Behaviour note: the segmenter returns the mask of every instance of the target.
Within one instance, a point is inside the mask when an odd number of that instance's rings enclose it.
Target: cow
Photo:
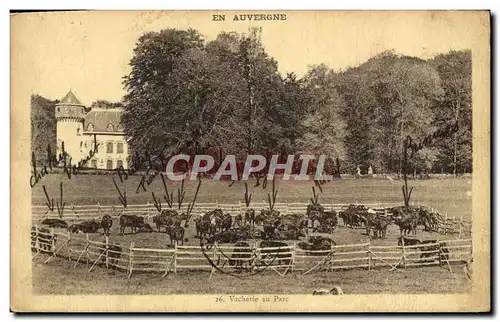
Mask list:
[[[342,290],[339,286],[335,286],[331,289],[320,289],[314,290],[312,295],[342,295],[344,294]]]
[[[405,246],[409,246],[422,245],[418,249],[422,252],[420,255],[420,260],[424,261],[428,258],[434,256],[441,249],[440,259],[439,257],[440,262],[448,259],[449,253],[445,243],[437,244],[440,242],[437,240],[421,240],[414,238],[409,238],[402,236],[398,238],[398,246],[402,246],[403,240]]]
[[[303,231],[297,228],[291,228],[293,229],[283,230],[278,230],[277,233],[276,239],[281,240],[298,240],[305,235]]]
[[[268,239],[266,240],[273,239],[276,229],[279,225],[279,220],[265,220],[263,224],[263,239]]]
[[[131,229],[131,233],[136,233],[138,228],[143,224],[144,224],[144,217],[135,215],[121,215],[120,218],[120,235],[124,235],[124,232],[126,227],[130,227]]]
[[[163,212],[160,214],[158,214],[153,217],[153,223],[156,224],[157,230],[159,233],[162,226],[168,227],[168,218]]]
[[[185,229],[179,226],[175,226],[173,225],[167,227],[167,233],[170,237],[171,242],[171,246],[175,245],[174,244],[174,240],[178,245],[179,243],[180,242],[183,246],[184,241],[184,237]]]
[[[331,253],[332,246],[336,245],[335,241],[331,239],[320,236],[311,236],[307,242],[301,242],[297,244],[299,248],[306,251],[306,255],[311,256],[325,256]],[[325,252],[315,252],[323,250]],[[307,252],[308,251],[314,251],[312,252]]]
[[[178,212],[176,210],[172,209],[165,209],[163,210],[162,210],[160,214],[167,217],[176,217],[178,216]]]
[[[347,209],[344,210],[339,213],[339,218],[340,216],[343,220],[345,227],[355,228],[361,226],[361,224],[366,222],[366,218],[368,214],[368,208],[362,205],[358,205],[350,204]]]
[[[48,219],[44,219],[41,223],[42,225],[46,225],[50,228],[68,228],[68,224],[64,221],[60,219],[52,219],[46,218]]]
[[[422,242],[418,239],[414,238],[409,238],[404,236],[400,236],[399,238],[398,236],[398,246],[403,246],[403,242],[404,242],[404,246],[409,246],[420,245],[421,243]]]
[[[148,224],[146,223],[141,224],[138,228],[139,228],[139,232],[149,233],[153,232],[153,228]]]
[[[253,209],[248,209],[245,211],[244,220],[245,224],[249,223],[248,224],[253,227],[255,226],[255,210]]]
[[[215,234],[211,236],[207,239],[208,244],[212,244],[216,242],[221,243],[233,243],[237,242],[242,239],[243,236],[239,232],[232,229],[226,231]]]
[[[222,231],[226,231],[230,229],[232,225],[232,216],[229,214],[227,213],[223,215],[219,223],[221,232]]]
[[[194,221],[195,221],[196,235],[201,238],[205,237],[206,236],[210,233],[210,220],[206,218],[202,217],[200,218],[195,218]]]
[[[235,269],[243,269],[244,267],[245,262],[248,262],[249,266],[250,266],[252,259],[252,250],[247,242],[242,242],[240,241],[235,244],[230,258],[229,263],[230,266],[234,266]]]
[[[373,228],[373,232],[374,238],[378,238],[385,239],[386,237],[386,233],[388,225],[392,222],[392,218],[388,216],[378,216],[371,220],[370,220],[367,227],[367,228],[369,232]],[[369,237],[371,238],[370,234]]]
[[[100,223],[96,222],[95,220],[90,220],[92,221],[86,221],[79,223],[74,224],[68,227],[68,231],[72,233],[96,233],[101,226]]]
[[[108,235],[108,237],[110,233],[110,229],[112,226],[113,221],[111,216],[106,214],[106,215],[103,216],[101,220],[101,226],[103,229],[103,234]]]
[[[239,227],[243,226],[244,222],[243,221],[243,216],[241,214],[237,214],[235,217],[234,224],[235,227]]]
[[[261,260],[267,260],[265,265],[290,265],[292,261],[292,257],[290,253],[291,251],[289,246],[285,242],[262,240],[260,243],[260,256]],[[266,248],[272,248],[270,249],[264,249]],[[272,263],[269,262],[272,261]]]
[[[404,217],[399,217],[393,218],[394,222],[399,226],[399,231],[401,236],[406,235],[410,233],[414,236],[416,236],[417,232],[418,216],[414,214],[410,214],[406,215],[402,216]]]

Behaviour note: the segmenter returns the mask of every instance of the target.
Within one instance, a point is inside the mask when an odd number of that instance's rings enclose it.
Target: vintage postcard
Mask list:
[[[490,308],[490,11],[277,11],[106,11],[19,13],[11,15],[11,310],[18,312],[489,312]]]

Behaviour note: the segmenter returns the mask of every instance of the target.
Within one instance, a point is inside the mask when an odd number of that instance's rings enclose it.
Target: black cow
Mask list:
[[[153,217],[153,223],[156,224],[157,230],[159,233],[162,226],[168,227],[168,217],[162,212],[161,214],[157,214],[157,215]]]
[[[110,229],[112,226],[113,221],[111,216],[106,214],[107,215],[104,215],[101,221],[101,227],[103,228],[103,232],[104,234],[109,236],[110,232]]]
[[[68,228],[68,224],[64,221],[60,219],[52,219],[46,218],[48,219],[44,219],[41,223],[42,225],[46,225],[51,228]]]
[[[220,221],[221,232],[222,231],[226,231],[230,229],[232,225],[232,217],[231,215],[226,213],[226,214],[223,215]]]
[[[368,221],[367,231],[373,230],[373,236],[374,238],[378,238],[385,239],[388,225],[392,222],[392,218],[388,216],[378,216]],[[371,238],[370,234],[369,237]]]
[[[141,224],[138,228],[139,228],[139,232],[149,233],[153,232],[153,228],[148,224],[146,223]]]
[[[255,224],[255,210],[253,209],[248,209],[245,211],[244,220],[245,224],[248,222],[249,225],[253,227]]]
[[[418,216],[415,214],[406,214],[408,215],[392,217],[395,222],[400,228],[400,234],[401,236],[406,235],[410,233],[415,236],[417,233]]]
[[[200,218],[196,218],[194,219],[196,231],[196,236],[199,236],[197,237],[202,238],[206,236],[210,233],[210,219],[208,219],[204,217]]]
[[[265,220],[263,224],[263,239],[269,240],[274,238],[275,233],[276,229],[279,225],[280,224],[279,220]]]
[[[185,229],[179,226],[175,226],[173,225],[167,227],[167,233],[170,237],[172,247],[174,245],[174,241],[178,243],[176,244],[182,243],[183,246],[184,241],[184,237]]]
[[[92,221],[86,221],[69,226],[68,230],[73,233],[96,233],[101,226],[100,223],[99,223],[94,220],[90,220]]]
[[[419,245],[422,243],[421,240],[414,238],[408,238],[403,236],[399,236],[401,237],[398,237],[398,246],[403,246],[403,240],[404,242],[404,246],[410,246]]]
[[[120,218],[120,235],[124,235],[124,232],[126,227],[130,227],[131,229],[131,233],[135,233],[137,232],[137,228],[141,227],[144,223],[144,217],[135,215],[121,215]]]
[[[245,262],[249,262],[248,263],[250,267],[252,256],[252,250],[247,242],[237,242],[234,246],[231,257],[229,261],[229,265],[234,267],[236,269],[243,269]]]
[[[226,231],[215,234],[208,238],[207,241],[209,244],[213,244],[214,242],[223,243],[233,243],[237,242],[242,239],[242,233],[241,235],[238,231],[231,229]]]
[[[311,256],[326,256],[332,252],[332,246],[337,245],[332,239],[319,236],[311,236],[308,242],[301,242],[297,244],[299,248],[306,251],[306,255]],[[317,251],[321,251],[324,250],[324,252],[315,252]],[[308,251],[315,251],[313,252],[307,252]]]

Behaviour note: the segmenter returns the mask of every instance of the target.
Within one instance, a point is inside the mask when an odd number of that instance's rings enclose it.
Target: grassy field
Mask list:
[[[59,198],[59,184],[63,181],[64,201],[68,204],[82,205],[87,204],[120,205],[119,197],[110,175],[74,175],[69,180],[65,174],[50,174],[43,178],[32,190],[32,204],[44,205],[47,200],[41,186],[45,186],[51,198]],[[470,219],[472,210],[470,193],[471,189],[471,178],[448,179],[415,180],[409,181],[409,186],[414,188],[412,195],[411,202],[422,203],[433,207],[450,216],[462,216],[466,219]],[[374,203],[378,202],[387,203],[402,203],[401,180],[390,181],[386,179],[341,179],[325,184],[319,200],[324,203]],[[202,182],[197,202],[216,202],[225,203],[243,202],[245,189],[243,182],[237,182],[230,188],[228,182],[207,179]],[[121,192],[126,191],[128,204],[144,204],[153,200],[150,192],[154,192],[156,196],[165,194],[161,178],[157,176],[148,187],[146,183],[146,193],[140,188],[138,194],[136,191],[141,180],[141,176],[130,176],[123,184],[115,177]],[[278,191],[277,202],[308,202],[312,194],[311,190],[312,182],[308,181],[285,181],[277,180],[277,187]],[[253,187],[255,181],[250,181],[248,186],[253,195],[252,200],[258,202],[267,201],[267,194],[270,190],[270,185],[265,189],[258,187]],[[196,182],[190,182],[185,185],[187,190],[185,201],[189,202],[194,194]],[[180,187],[180,182],[168,182],[168,187],[171,191]]]
[[[48,264],[41,264],[42,256],[33,261],[33,281],[36,292],[42,294],[168,294],[191,293],[280,293],[308,294],[315,288],[329,287],[333,284],[340,285],[346,293],[438,293],[465,292],[469,290],[469,284],[460,266],[454,266],[454,274],[441,267],[408,268],[391,272],[387,269],[338,271],[332,272],[315,272],[309,275],[291,274],[283,278],[271,271],[242,279],[219,274],[208,280],[209,272],[188,273],[183,272],[163,278],[157,274],[136,274],[128,281],[126,273],[98,268],[89,274],[83,264],[73,269],[68,260],[58,259]],[[65,175],[47,175],[32,190],[32,203],[42,205],[47,201],[41,186],[45,185],[50,196],[55,199],[59,197],[59,183],[63,182],[65,203],[78,205],[91,204],[120,204],[111,176],[99,176],[89,175],[73,176],[70,181]],[[386,179],[342,179],[325,184],[319,200],[324,203],[402,203],[401,181],[390,181]],[[449,215],[471,219],[470,178],[455,179],[436,179],[421,181],[410,181],[408,185],[414,187],[412,201],[431,206]],[[244,183],[236,183],[230,188],[228,182],[208,180],[203,181],[197,201],[226,203],[243,202]],[[171,241],[165,233],[146,233],[119,235],[116,220],[111,231],[110,242],[128,245],[132,239],[137,247],[167,248]],[[122,191],[127,191],[128,204],[141,204],[152,202],[151,191],[160,196],[164,193],[161,178],[157,176],[150,186],[146,185],[147,190],[136,193],[141,177],[132,175],[123,184],[117,183]],[[311,182],[299,181],[277,181],[277,202],[307,202],[311,196]],[[340,226],[334,233],[333,237],[337,244],[362,243],[368,241],[364,229],[350,229]],[[373,240],[373,245],[396,245],[400,229],[391,224],[385,240]],[[263,202],[271,188],[253,187],[254,181],[248,184],[254,201]],[[424,239],[454,239],[454,236],[445,236],[419,231],[418,237]],[[195,237],[193,224],[186,231],[187,244],[196,245],[200,242]],[[191,201],[196,183],[186,183],[186,201]],[[90,239],[98,241],[104,238],[102,234],[90,234]],[[180,182],[170,182],[168,186],[170,190],[179,188]]]
[[[306,275],[292,273],[282,278],[272,271],[266,271],[260,274],[244,278],[238,278],[217,273],[209,280],[210,272],[186,273],[172,274],[162,278],[160,274],[151,274],[147,273],[135,274],[129,280],[126,273],[98,267],[89,273],[84,263],[74,269],[71,263],[63,259],[56,259],[48,264],[42,264],[43,256],[34,260],[33,267],[33,282],[34,291],[38,294],[61,294],[72,295],[95,294],[232,294],[311,294],[315,288],[330,288],[334,285],[340,285],[346,294],[370,294],[377,293],[406,294],[429,293],[461,293],[470,291],[470,283],[462,270],[462,265],[454,265],[452,274],[444,267],[426,267],[392,271],[387,268],[368,271],[363,269],[329,272],[317,272]]]

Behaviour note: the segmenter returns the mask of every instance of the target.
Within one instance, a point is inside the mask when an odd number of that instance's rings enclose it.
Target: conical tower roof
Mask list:
[[[72,91],[70,90],[66,95],[60,102],[59,104],[80,105],[83,105],[78,99]]]

